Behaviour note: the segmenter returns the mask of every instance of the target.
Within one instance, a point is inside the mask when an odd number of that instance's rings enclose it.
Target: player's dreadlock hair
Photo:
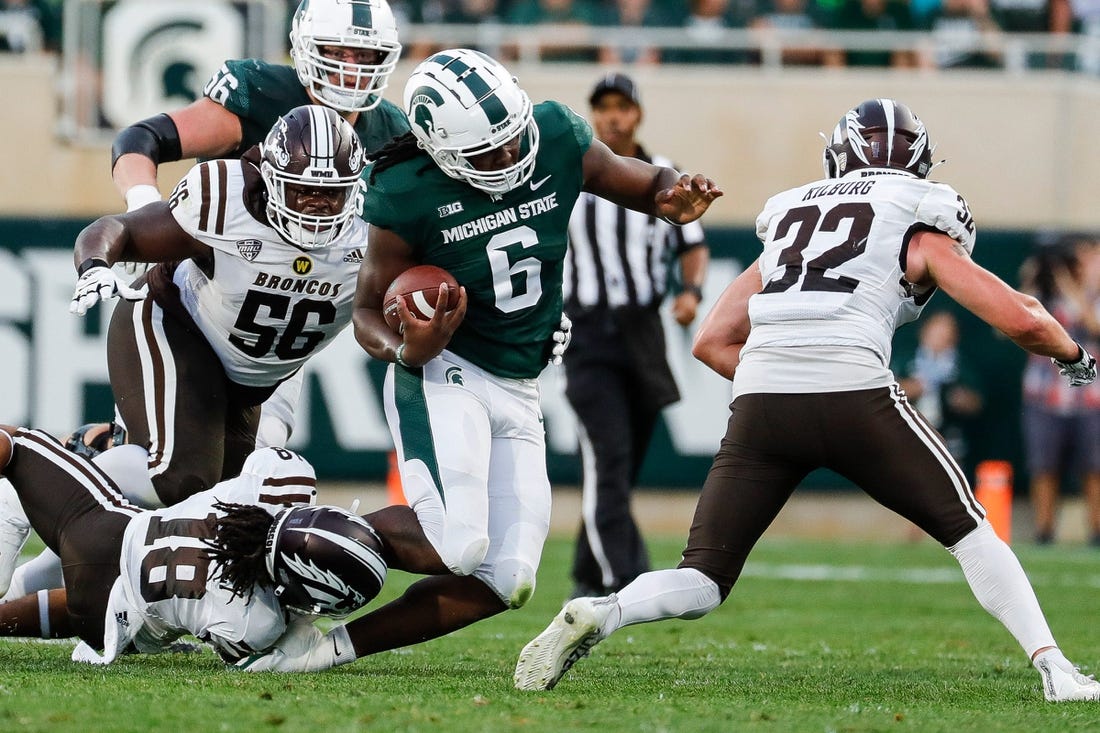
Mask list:
[[[208,557],[220,565],[215,579],[220,579],[229,585],[231,592],[248,600],[256,586],[272,586],[273,582],[266,570],[265,545],[267,537],[275,518],[261,507],[220,501],[214,504],[215,509],[225,512],[225,516],[218,519],[214,538],[202,540],[210,548],[205,551]]]
[[[368,180],[368,185],[374,183],[376,175],[380,172],[399,163],[412,159],[423,152],[414,134],[410,131],[393,138],[380,149],[374,156],[374,162]],[[423,169],[428,169],[435,164],[429,162]]]

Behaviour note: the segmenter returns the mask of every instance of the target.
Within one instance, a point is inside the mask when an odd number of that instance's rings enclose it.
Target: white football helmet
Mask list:
[[[331,244],[361,209],[363,196],[360,176],[366,161],[362,144],[353,127],[334,110],[317,105],[305,105],[295,108],[278,119],[260,147],[261,159],[260,172],[268,192],[267,212],[270,225],[287,241],[303,249],[315,249]],[[288,203],[287,184],[324,189],[339,208],[334,214],[308,213],[296,210]]]
[[[538,128],[534,121],[531,101],[512,75],[498,62],[481,52],[465,49],[456,49],[435,53],[415,68],[405,87],[404,106],[411,128],[421,148],[425,149],[444,173],[491,194],[503,194],[525,183],[534,171],[539,140]],[[514,164],[497,170],[479,171],[470,164],[468,158],[498,149],[518,137],[520,141],[519,159]]]
[[[302,0],[294,16],[290,33],[291,55],[300,82],[320,100],[336,109],[347,112],[370,110],[381,102],[381,96],[398,61],[401,50],[394,15],[386,0]],[[376,50],[380,55],[376,63],[359,63],[323,55],[321,47],[340,46],[347,54],[359,49]]]

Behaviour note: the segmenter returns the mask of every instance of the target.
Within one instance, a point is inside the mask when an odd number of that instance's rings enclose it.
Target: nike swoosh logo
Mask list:
[[[530,181],[530,190],[534,191],[538,189],[551,178],[551,175],[548,175],[542,179],[538,181]]]

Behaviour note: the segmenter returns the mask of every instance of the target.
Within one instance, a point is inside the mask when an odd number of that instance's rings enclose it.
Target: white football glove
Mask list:
[[[79,315],[83,315],[98,302],[116,297],[121,297],[129,301],[138,301],[147,298],[148,286],[144,285],[139,289],[132,288],[109,267],[97,265],[88,269],[79,277],[70,306],[70,312]]]
[[[152,263],[140,262],[128,262],[130,261],[117,263],[128,276],[132,277],[147,272],[152,265]]]
[[[311,672],[327,669],[354,661],[356,656],[345,626],[341,625],[336,626],[324,635],[311,623],[303,620],[290,625],[288,629],[276,643],[274,648],[265,654],[247,657],[234,664],[237,668],[252,672]]]
[[[572,324],[568,316],[562,313],[559,328],[552,334],[553,345],[550,358],[549,363],[556,366],[561,364],[563,360],[563,356],[571,341],[572,334],[571,333]]]
[[[1062,362],[1052,357],[1051,362],[1059,369],[1059,373],[1067,378],[1071,387],[1076,387],[1091,384],[1097,376],[1096,360],[1078,343],[1080,355],[1078,359],[1072,362]]]

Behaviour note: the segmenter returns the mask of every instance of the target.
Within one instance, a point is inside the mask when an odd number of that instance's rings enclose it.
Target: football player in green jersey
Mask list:
[[[368,155],[409,128],[399,107],[381,98],[401,52],[394,16],[386,0],[302,0],[294,16],[290,36],[293,66],[271,64],[258,59],[227,60],[203,88],[203,97],[182,109],[145,119],[119,132],[112,149],[112,177],[129,210],[161,198],[156,186],[157,165],[164,162],[188,158],[237,158],[249,148],[262,141],[279,116],[302,104],[318,104],[334,108],[353,125]]]
[[[241,664],[251,670],[307,671],[343,664],[361,656],[434,638],[525,603],[531,596],[549,521],[551,500],[537,378],[551,354],[562,311],[562,281],[569,215],[582,189],[678,225],[698,219],[722,192],[713,181],[618,155],[595,139],[587,122],[559,102],[532,103],[505,67],[482,53],[463,49],[437,52],[418,66],[405,87],[404,108],[413,130],[381,151],[369,176],[364,215],[371,224],[367,256],[360,271],[353,321],[357,340],[372,357],[392,362],[385,384],[386,415],[396,445],[407,506],[390,506],[367,516],[385,539],[389,566],[432,576],[414,583],[402,597],[323,636],[287,638],[273,653]],[[450,270],[460,285],[458,305],[448,313],[439,308],[430,320],[418,320],[400,300],[401,335],[388,328],[382,314],[384,292],[398,274],[419,263]]]

